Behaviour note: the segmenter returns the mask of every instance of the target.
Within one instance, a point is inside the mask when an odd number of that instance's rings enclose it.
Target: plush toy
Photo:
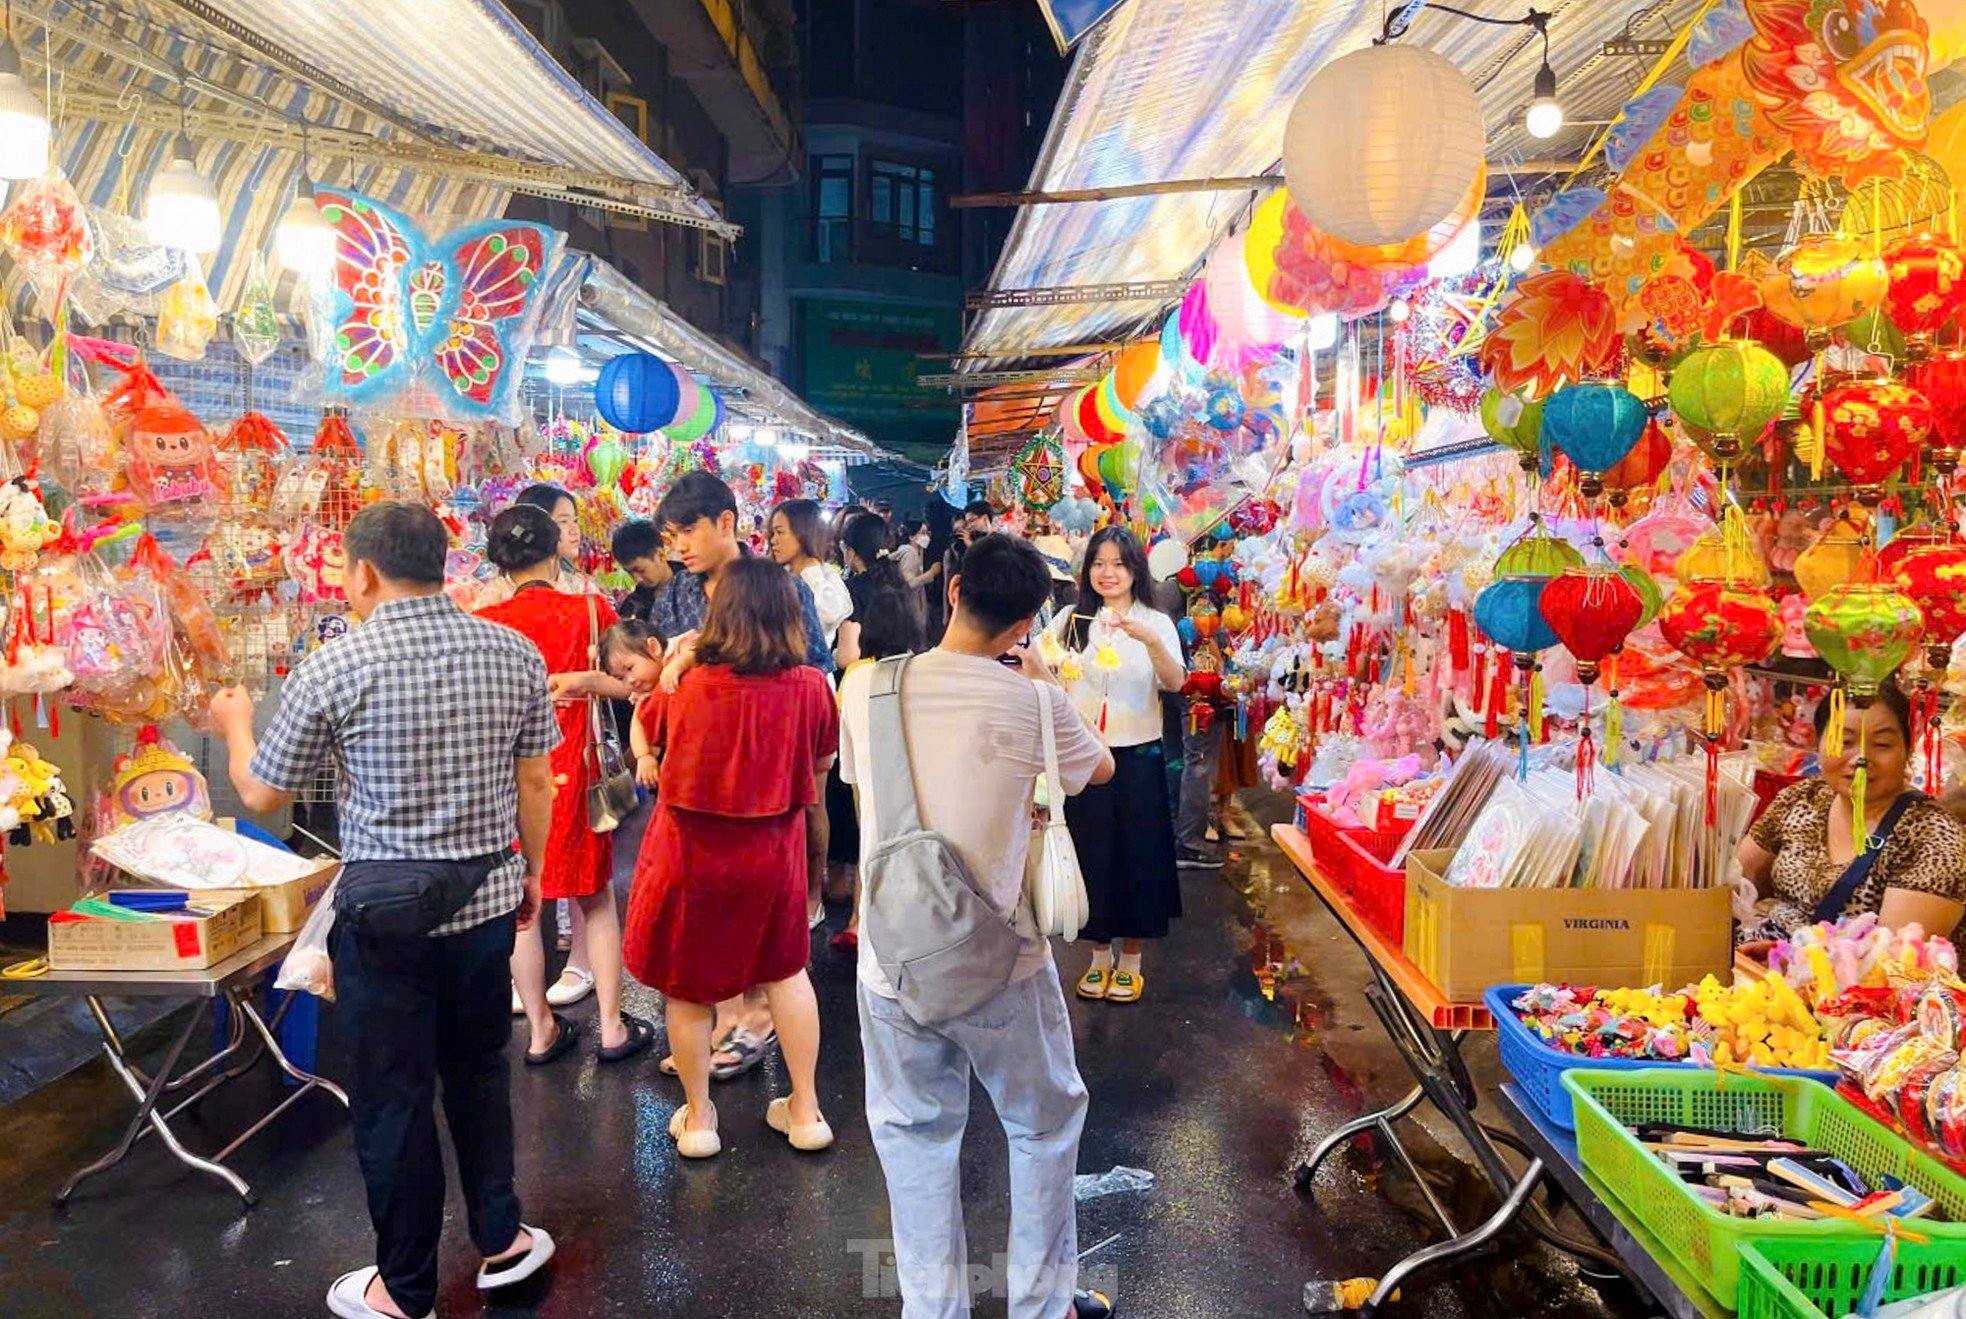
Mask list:
[[[285,557],[288,574],[299,584],[301,601],[305,603],[333,602],[346,600],[343,588],[343,572],[346,564],[342,532],[309,523],[287,550]]]
[[[60,526],[49,518],[40,498],[25,478],[17,478],[0,486],[0,567],[12,572],[20,572],[32,567],[37,553],[61,534]]]
[[[1916,922],[1894,930],[1880,925],[1876,913],[1863,913],[1831,922],[1819,922],[1796,931],[1769,951],[1769,968],[1800,992],[1823,1003],[1845,991],[1858,986],[1882,986],[1891,973],[1958,974],[1958,953],[1949,939],[1928,936]]]
[[[134,748],[115,759],[112,768],[112,779],[100,817],[107,832],[159,815],[177,811],[205,821],[212,818],[207,782],[194,763],[151,724],[138,731]]]
[[[128,473],[131,488],[154,516],[164,513],[210,512],[222,488],[223,474],[214,457],[210,435],[204,426],[189,410],[173,400],[143,409],[134,416],[127,440]]]

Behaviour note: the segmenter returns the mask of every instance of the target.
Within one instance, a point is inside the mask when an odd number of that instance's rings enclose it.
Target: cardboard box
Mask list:
[[[1490,986],[1513,983],[1562,982],[1636,988],[1660,982],[1670,988],[1696,982],[1709,973],[1728,981],[1733,958],[1730,891],[1723,889],[1635,890],[1587,889],[1474,889],[1450,887],[1442,878],[1453,851],[1423,851],[1409,854],[1404,953],[1451,1001],[1477,1001]]]
[[[309,874],[283,883],[242,888],[206,891],[210,896],[241,897],[257,895],[262,907],[262,931],[266,934],[297,933],[339,872],[339,862],[324,860],[320,868]]]
[[[181,920],[125,921],[107,919],[49,923],[49,962],[53,970],[172,971],[204,969],[217,964],[261,938],[261,904],[256,894],[243,894],[220,899],[201,893],[192,900],[202,906],[224,904],[210,915]]]

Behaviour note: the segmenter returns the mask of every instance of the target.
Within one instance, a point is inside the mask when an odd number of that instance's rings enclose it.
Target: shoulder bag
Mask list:
[[[1868,838],[1865,852],[1855,858],[1819,902],[1811,916],[1811,922],[1834,921],[1841,917],[1848,904],[1867,879],[1896,826],[1908,808],[1916,801],[1925,800],[1923,793],[1908,791],[1899,795],[1880,821],[1876,831]]]
[[[638,800],[633,772],[627,767],[612,722],[603,715],[604,700],[589,697],[590,742],[589,757],[593,777],[587,790],[587,805],[590,830],[596,833],[613,832],[635,810]],[[599,647],[598,615],[594,596],[586,596],[593,660],[598,663]]]
[[[1079,860],[1063,812],[1063,795],[1057,757],[1055,715],[1050,697],[1043,684],[1033,684],[1039,705],[1045,761],[1046,822],[1034,835],[1026,865],[1026,890],[1039,933],[1074,942],[1089,913],[1089,904]]]

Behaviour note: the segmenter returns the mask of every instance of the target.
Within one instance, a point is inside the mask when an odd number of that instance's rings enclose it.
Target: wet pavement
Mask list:
[[[1146,999],[1134,1006],[1073,1003],[1080,1064],[1093,1098],[1079,1168],[1096,1174],[1120,1165],[1153,1171],[1156,1185],[1081,1203],[1079,1229],[1087,1279],[1114,1294],[1124,1315],[1177,1319],[1299,1315],[1305,1279],[1371,1274],[1437,1236],[1418,1191],[1363,1144],[1328,1161],[1308,1200],[1291,1189],[1291,1170],[1327,1130],[1404,1092],[1408,1077],[1363,1000],[1366,972],[1361,955],[1272,848],[1253,841],[1224,873],[1184,873],[1186,915],[1167,944],[1148,951]],[[880,1252],[889,1228],[886,1197],[864,1119],[851,964],[828,953],[820,936],[813,968],[827,1030],[819,1082],[840,1142],[824,1155],[796,1155],[762,1125],[766,1100],[785,1089],[774,1063],[717,1091],[726,1152],[710,1163],[682,1165],[665,1131],[681,1087],[655,1070],[659,1050],[626,1067],[598,1068],[591,1051],[547,1069],[514,1067],[514,1101],[525,1216],[555,1233],[561,1253],[548,1278],[483,1303],[453,1190],[439,1314],[826,1317],[899,1315]],[[129,1106],[118,1082],[96,1061],[0,1112],[0,1317],[323,1315],[322,1296],[335,1274],[370,1261],[371,1242],[345,1116],[318,1095],[247,1145],[233,1163],[262,1193],[253,1210],[146,1141],[124,1165],[85,1185],[65,1212],[48,1207],[57,1184],[119,1137]],[[1431,1317],[1636,1317],[1650,1312],[1615,1284],[1600,1297],[1568,1259],[1519,1236],[1412,1293],[1396,1313]],[[1006,1146],[979,1089],[964,1163],[973,1264],[988,1264],[1006,1236]],[[1479,1219],[1494,1202],[1442,1121],[1423,1119],[1410,1146],[1437,1193],[1464,1222]],[[221,1144],[277,1096],[265,1068],[216,1095],[178,1128],[196,1146]],[[345,1073],[330,1008],[320,1047],[324,1074]],[[1495,1084],[1493,1043],[1470,1049],[1478,1082]],[[1062,948],[1061,966],[1075,978],[1087,953]],[[630,1007],[661,1019],[652,995],[640,990]],[[1003,1302],[979,1295],[978,1315],[1003,1315]]]

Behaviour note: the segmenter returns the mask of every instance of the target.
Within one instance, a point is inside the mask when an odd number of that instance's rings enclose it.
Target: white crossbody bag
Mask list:
[[[1039,707],[1045,758],[1047,819],[1033,837],[1026,867],[1026,892],[1040,934],[1061,937],[1068,943],[1075,941],[1088,916],[1088,899],[1080,866],[1063,811],[1063,792],[1058,766],[1054,710],[1047,691],[1042,684],[1033,684]]]

